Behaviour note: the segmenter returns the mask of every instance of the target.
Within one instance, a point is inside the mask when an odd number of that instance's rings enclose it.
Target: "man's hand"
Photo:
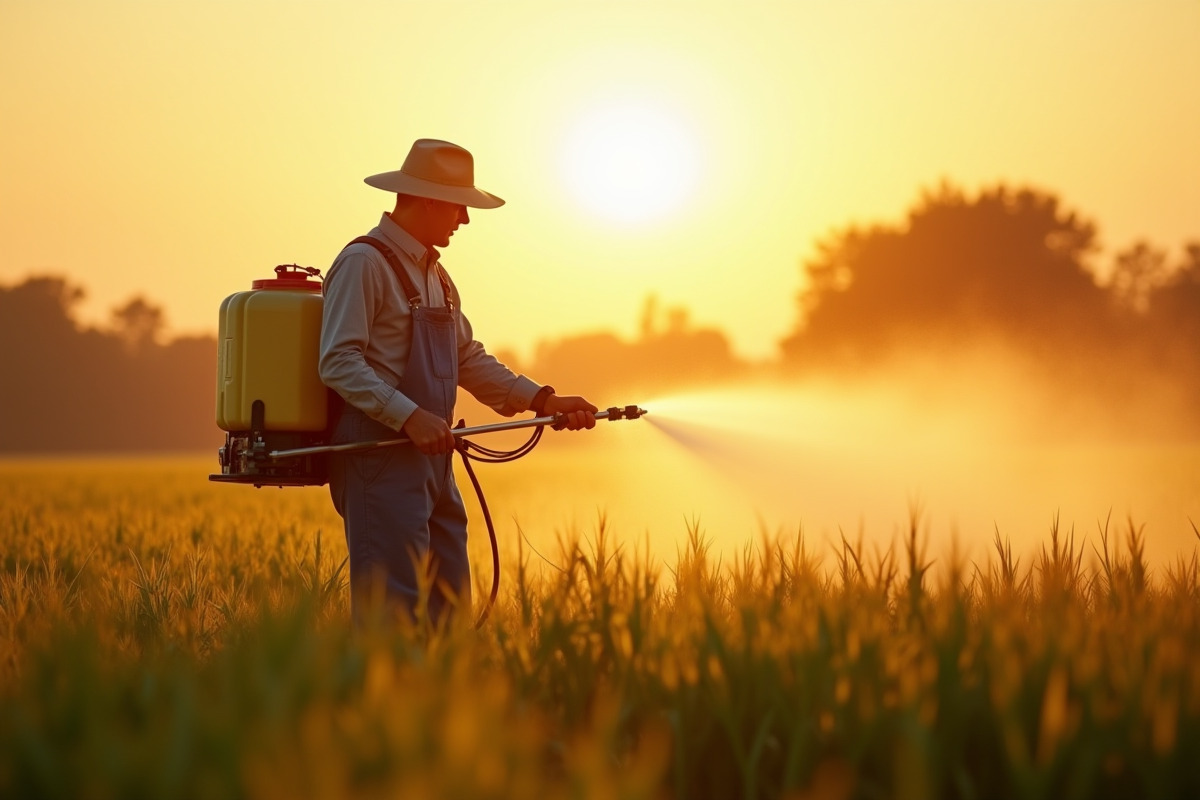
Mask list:
[[[445,420],[423,409],[417,408],[408,418],[402,427],[402,431],[423,454],[430,455],[452,452],[455,447],[455,441],[449,426]]]
[[[565,396],[551,395],[545,402],[543,407],[545,415],[562,415],[562,426],[569,430],[590,429],[594,427],[596,423],[595,414],[598,408],[580,396]]]

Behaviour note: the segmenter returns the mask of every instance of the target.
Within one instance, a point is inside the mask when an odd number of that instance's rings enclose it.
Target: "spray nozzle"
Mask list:
[[[645,415],[647,411],[635,405],[628,405],[623,408],[617,407],[611,407],[607,409],[606,414],[609,421],[624,419],[633,420]]]
[[[648,413],[646,410],[634,405],[629,405],[624,407],[613,407],[597,412],[595,416],[597,420],[605,419],[612,421],[626,419],[631,420],[636,419]],[[556,430],[560,430],[565,424],[566,416],[561,412],[554,415],[554,421],[552,427]]]

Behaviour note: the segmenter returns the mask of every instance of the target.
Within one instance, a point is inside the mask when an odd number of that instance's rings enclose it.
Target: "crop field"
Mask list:
[[[918,511],[900,522],[890,546],[851,535],[820,539],[799,531],[748,530],[737,547],[714,547],[700,523],[681,520],[674,531],[623,530],[593,509],[543,530],[504,528],[501,599],[480,631],[466,619],[441,630],[373,624],[351,630],[342,529],[323,489],[263,490],[209,484],[207,460],[161,459],[0,461],[0,796],[18,798],[434,797],[441,798],[1051,798],[1200,797],[1200,541],[1161,564],[1147,559],[1143,529],[1116,519],[1085,536],[1050,523],[1034,548],[1014,547],[1003,533],[968,557],[955,547],[931,545]],[[484,478],[496,517],[540,500],[528,491],[557,467],[553,452]],[[482,527],[473,527],[477,614],[491,578]]]

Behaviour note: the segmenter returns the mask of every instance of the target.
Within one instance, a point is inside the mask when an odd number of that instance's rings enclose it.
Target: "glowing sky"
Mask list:
[[[766,357],[794,322],[800,263],[819,236],[853,221],[898,221],[922,189],[947,178],[971,189],[1000,180],[1049,189],[1097,223],[1108,251],[1143,237],[1172,249],[1200,236],[1200,4],[1194,0],[925,0],[917,2],[499,2],[149,1],[59,2],[0,0],[0,281],[9,285],[31,274],[66,274],[88,291],[87,319],[103,321],[109,309],[139,292],[165,308],[173,332],[215,331],[218,303],[283,262],[326,267],[342,245],[372,226],[391,198],[361,183],[367,174],[398,168],[414,137],[446,138],[475,152],[479,185],[509,200],[501,210],[477,213],[444,256],[482,340],[528,353],[538,339],[602,327],[632,334],[647,292],[729,332],[741,354]],[[638,159],[650,182],[621,199]],[[622,159],[612,143],[636,142],[645,141]]]

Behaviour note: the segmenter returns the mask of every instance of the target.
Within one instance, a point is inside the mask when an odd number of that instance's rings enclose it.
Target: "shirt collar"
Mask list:
[[[385,212],[381,217],[379,225],[380,232],[387,238],[394,247],[405,255],[423,270],[427,269],[438,261],[439,255],[438,251],[432,247],[427,248],[415,239],[411,234],[398,224]]]

